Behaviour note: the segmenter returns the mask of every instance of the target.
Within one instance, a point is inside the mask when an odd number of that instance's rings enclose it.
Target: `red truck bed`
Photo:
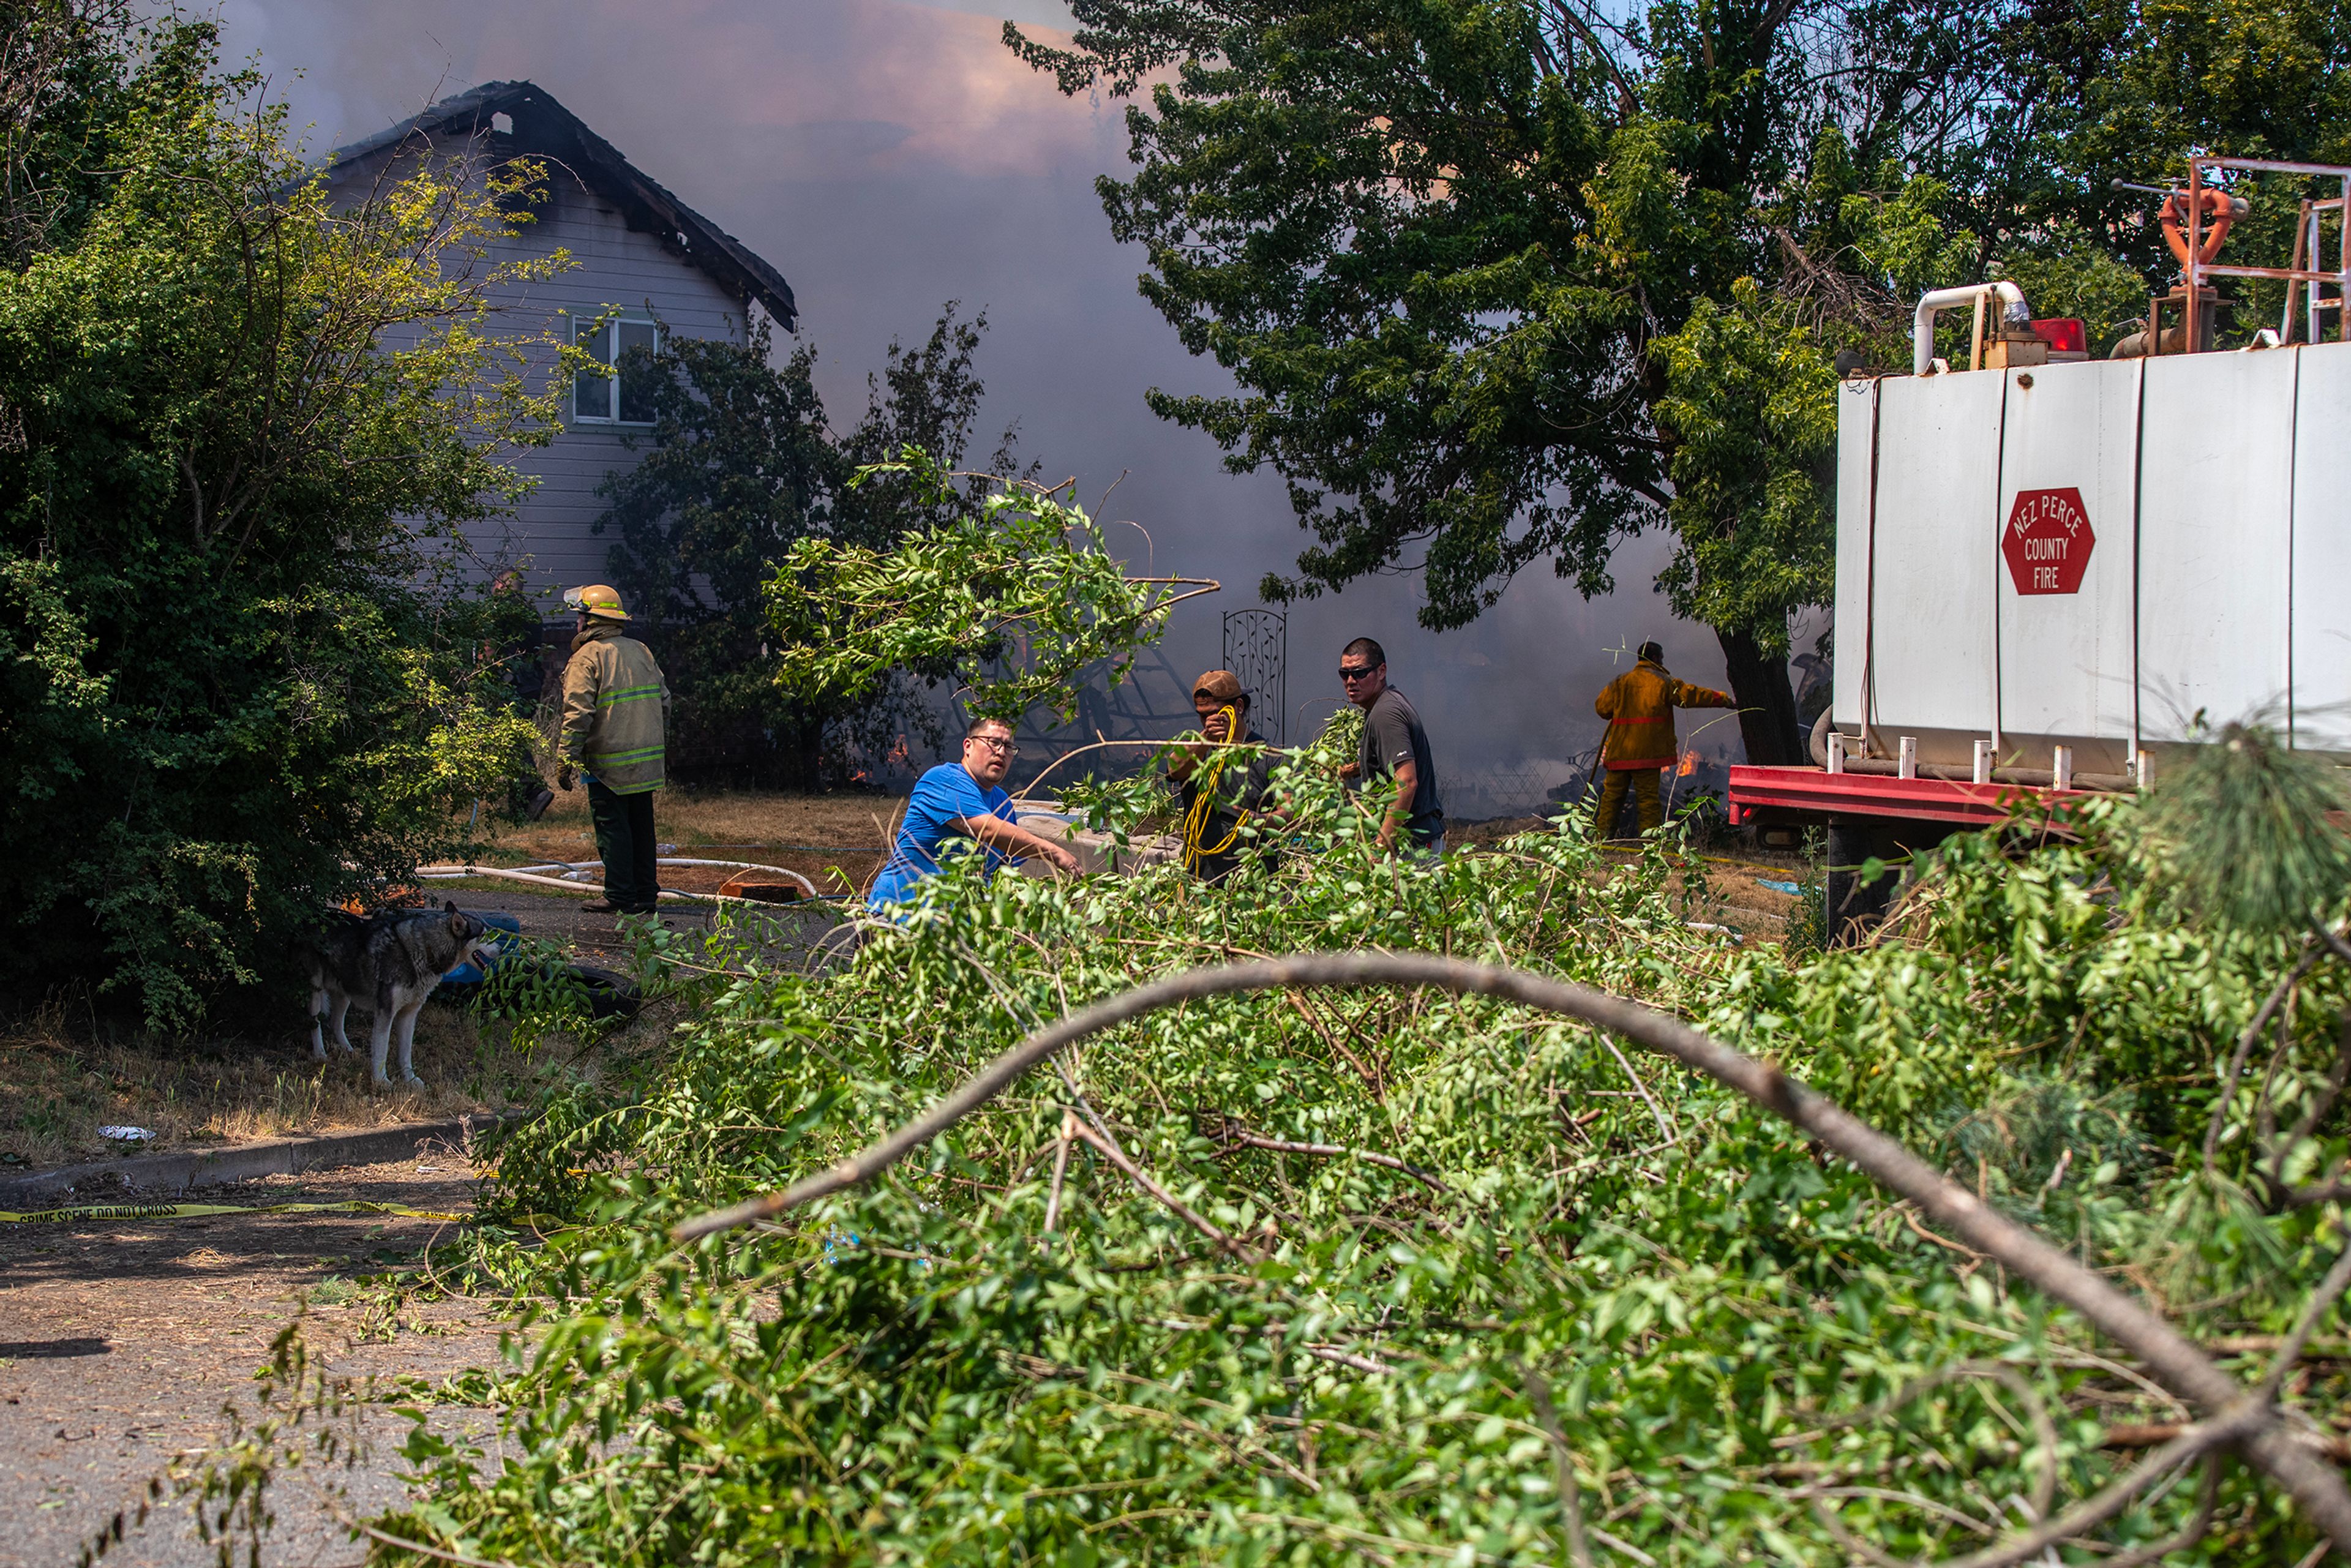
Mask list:
[[[1810,816],[1865,817],[1986,826],[2007,821],[2020,804],[2046,804],[2079,797],[2083,792],[2011,784],[1980,784],[1928,779],[1905,779],[1876,774],[1832,773],[1816,767],[1735,766],[1729,769],[1728,798],[1731,823],[1742,826],[1768,809]]]

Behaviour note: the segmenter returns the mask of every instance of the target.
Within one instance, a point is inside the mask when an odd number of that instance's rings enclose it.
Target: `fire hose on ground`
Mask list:
[[[469,863],[421,866],[415,873],[420,880],[458,880],[479,877],[514,881],[586,894],[602,894],[602,884],[575,878],[596,862],[544,862],[519,868],[498,867]],[[678,857],[657,858],[657,867],[711,867],[761,872],[797,883],[807,899],[824,897],[808,877],[787,868],[738,861]],[[664,899],[716,904],[765,902],[726,893],[705,894],[664,887],[658,894]],[[558,867],[573,875],[555,876],[544,873]]]

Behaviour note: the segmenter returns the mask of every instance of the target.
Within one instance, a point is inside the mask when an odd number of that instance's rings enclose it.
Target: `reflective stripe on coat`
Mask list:
[[[1595,712],[1611,721],[1600,753],[1602,768],[1613,769],[1656,768],[1673,764],[1679,753],[1672,714],[1674,707],[1732,707],[1734,703],[1727,694],[1673,678],[1661,665],[1645,659],[1604,688],[1595,702]]]
[[[565,672],[560,750],[564,760],[581,768],[616,794],[632,795],[661,788],[665,780],[665,734],[671,703],[664,675],[649,647],[608,622],[593,622],[574,640],[572,655]]]

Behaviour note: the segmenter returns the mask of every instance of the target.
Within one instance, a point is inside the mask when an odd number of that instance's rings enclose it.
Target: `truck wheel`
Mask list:
[[[1827,831],[1823,933],[1830,946],[1852,946],[1866,936],[1884,917],[1898,878],[1890,868],[1874,884],[1864,885],[1857,872],[1862,862],[1882,852],[1876,830],[1866,824],[1832,820]]]

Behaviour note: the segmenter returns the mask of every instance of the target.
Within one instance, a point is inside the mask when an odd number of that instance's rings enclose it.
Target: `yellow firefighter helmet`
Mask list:
[[[622,608],[619,593],[609,585],[596,584],[567,590],[563,597],[566,607],[573,612],[611,620],[625,621],[631,619]]]

